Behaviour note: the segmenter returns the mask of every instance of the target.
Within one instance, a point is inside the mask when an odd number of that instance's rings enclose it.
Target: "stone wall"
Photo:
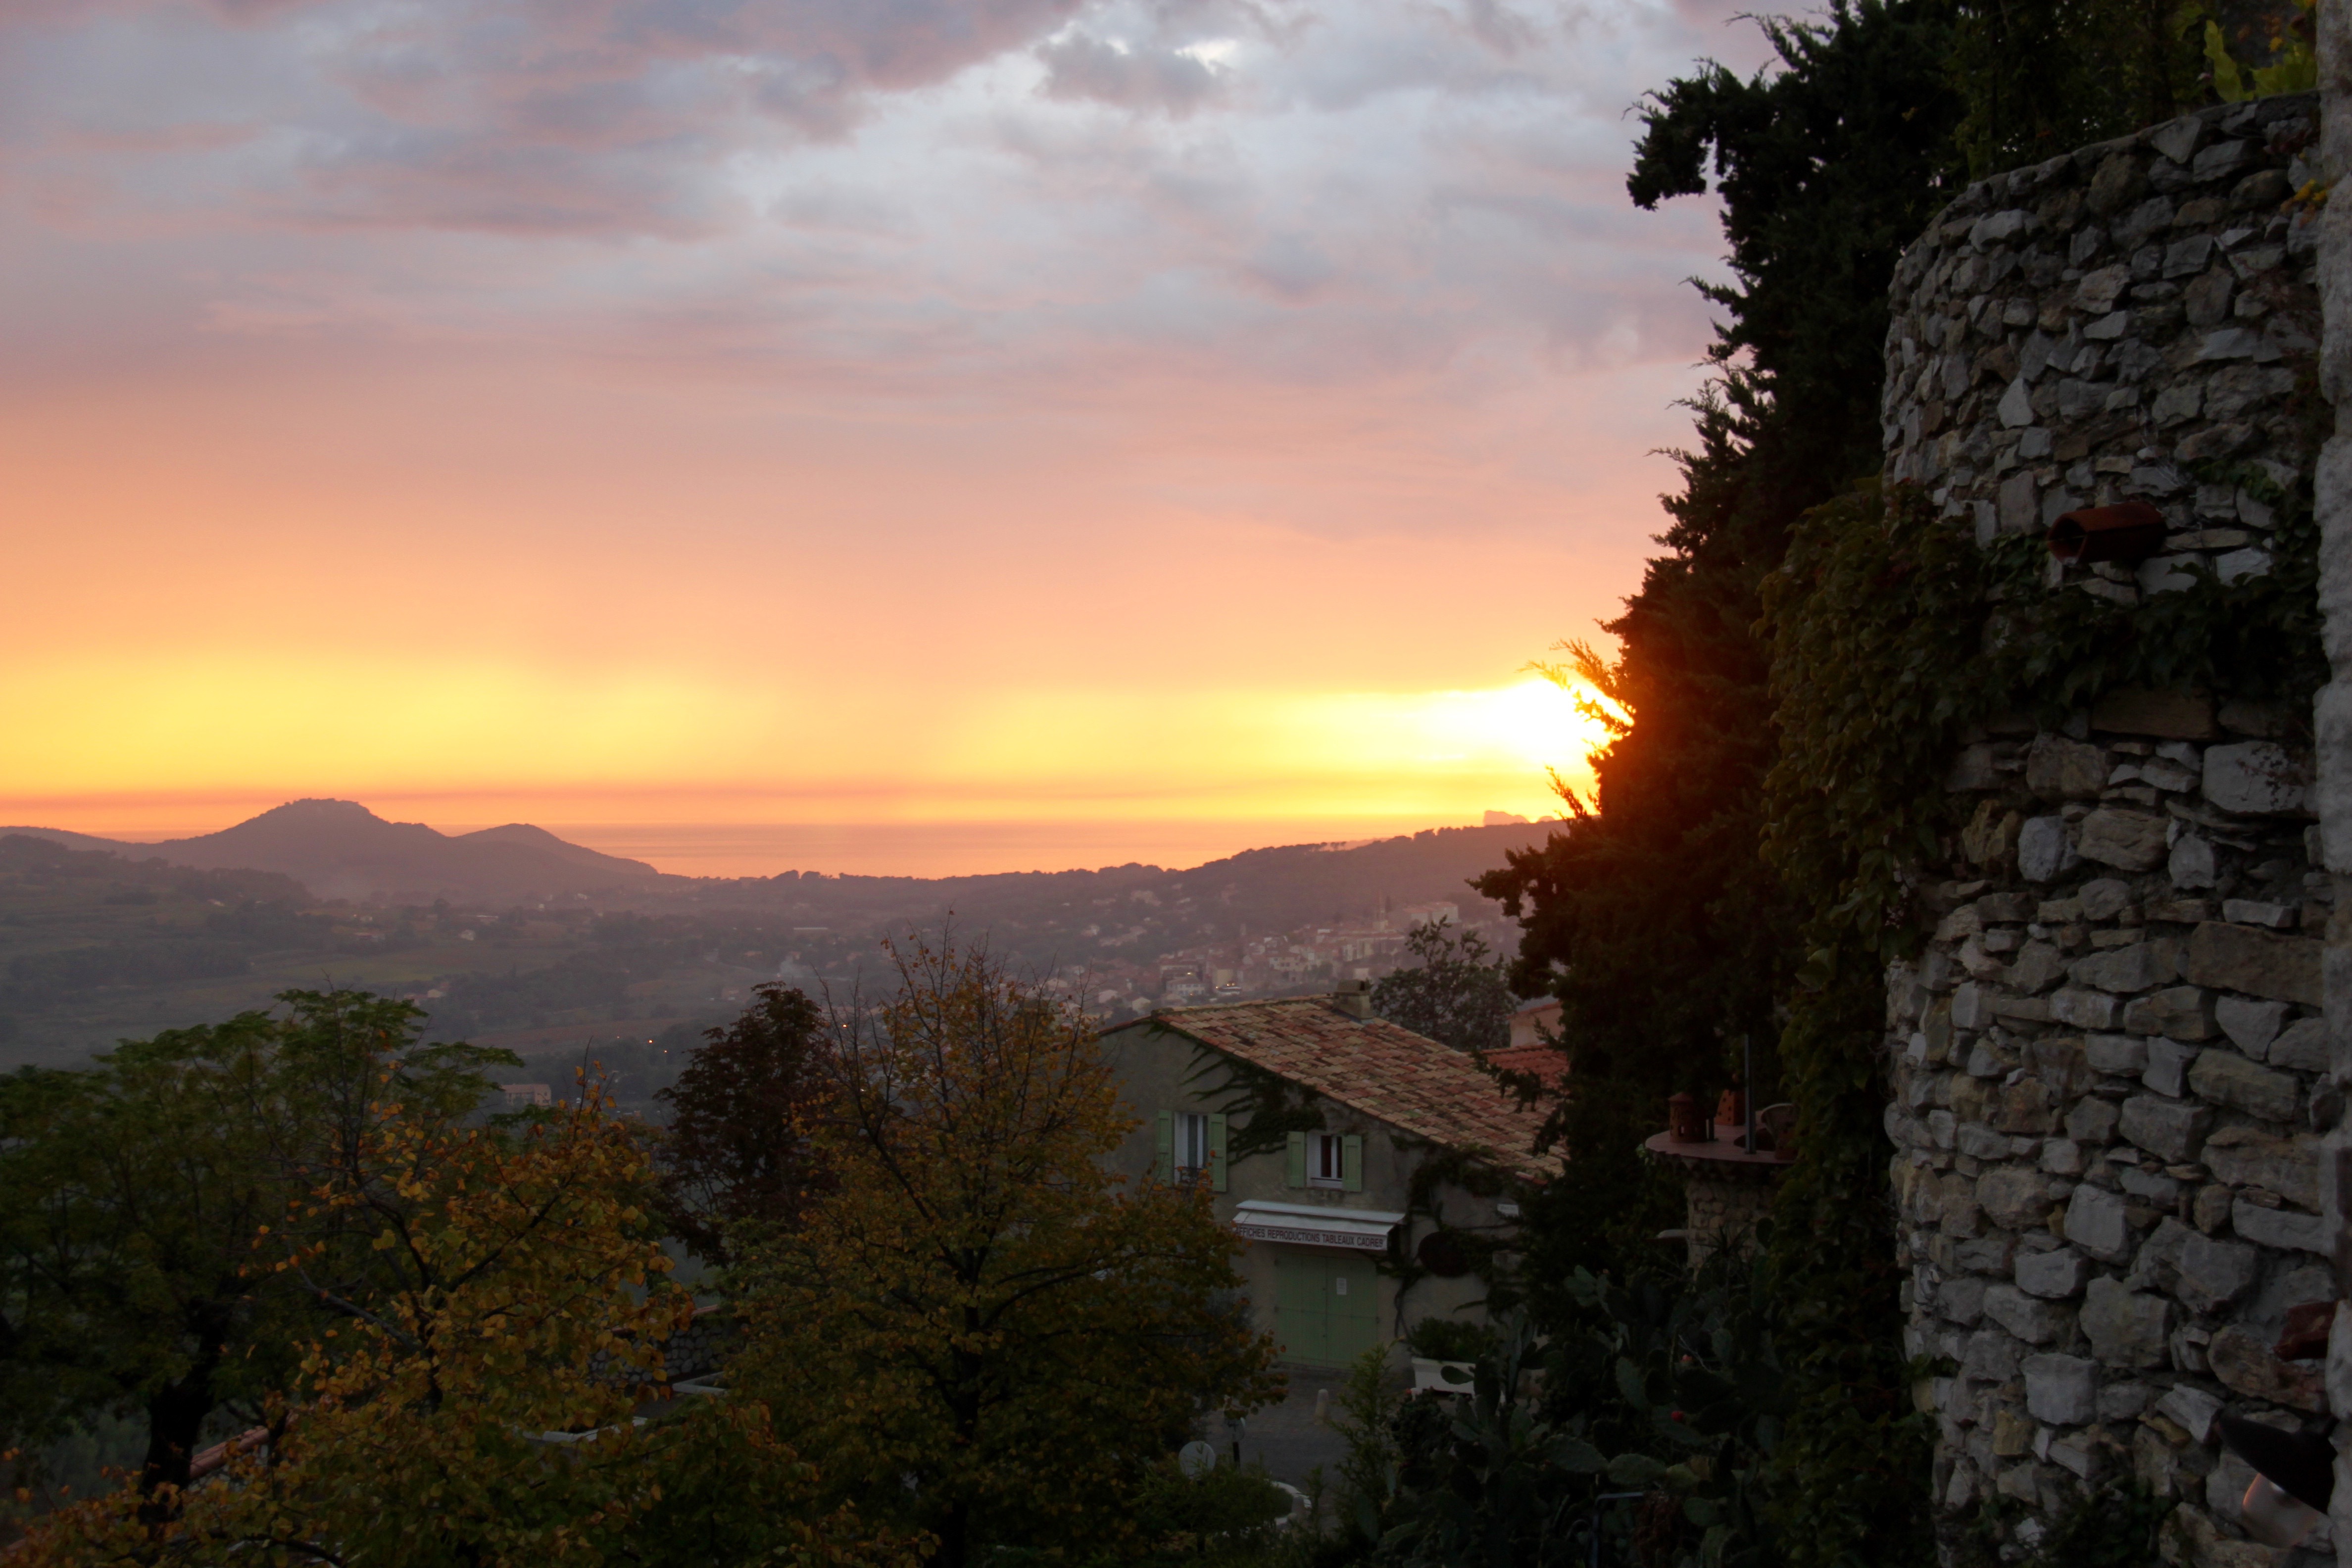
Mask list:
[[[2324,210],[2318,228],[2317,271],[2324,309],[2320,379],[2323,394],[2333,405],[2330,433],[2315,474],[2315,509],[2321,533],[2321,603],[2333,679],[2315,702],[2316,793],[2327,861],[2343,909],[2352,911],[2352,422],[2346,412],[2352,407],[2352,202],[2340,195]],[[2336,183],[2352,164],[2352,8],[2338,0],[2317,7],[2322,115],[2321,177]],[[2352,1082],[2352,931],[2341,918],[2329,924],[2326,968],[2336,1083]],[[2323,1215],[2336,1246],[2339,1272],[2347,1261],[2346,1173],[2352,1169],[2352,1130],[2340,1123],[2329,1137],[2322,1186]],[[2339,1563],[2352,1567],[2352,1422],[2336,1437],[2339,1453],[2333,1516]],[[2352,1415],[2352,1317],[2341,1307],[2330,1350],[2328,1386],[2334,1409]]]
[[[2105,563],[2085,574],[2091,590],[2122,599],[2168,585],[2189,560],[2204,559],[2228,579],[2265,568],[2272,510],[2231,485],[2198,484],[2193,469],[2231,458],[2263,463],[2284,481],[2308,459],[2320,308],[2311,274],[2316,228],[2279,210],[2310,174],[2305,153],[2315,154],[2316,98],[2298,94],[2212,110],[1971,185],[1908,250],[1895,272],[1884,410],[1889,478],[1926,485],[1948,514],[1969,521],[1979,540],[2037,531],[2074,507],[2140,499],[2161,505],[2173,527],[2167,552],[2135,570]]]
[[[2179,1501],[2166,1554],[2176,1563],[2301,1563],[2238,1539],[2235,1503],[2250,1475],[2219,1448],[2211,1421],[2225,1409],[2290,1426],[2326,1411],[2323,1363],[2273,1352],[2288,1307],[2340,1296],[2322,1198],[2321,1141],[2341,1117],[2323,1004],[2321,941],[2336,896],[2312,826],[2310,715],[2215,695],[2120,691],[2050,733],[2021,721],[1972,735],[1948,781],[1965,808],[1961,873],[1924,889],[1940,923],[1921,959],[1889,973],[1893,1163],[1914,1351],[1948,1368],[1921,1393],[1939,1426],[1935,1481],[1948,1531],[1972,1528],[2005,1498],[2011,1542],[2028,1545],[2100,1482],[2129,1474]],[[2273,510],[2209,466],[2256,461],[2286,484],[2308,471],[2318,313],[2312,226],[2279,208],[2307,175],[2316,104],[2307,96],[2218,109],[1973,186],[1922,237],[1897,269],[1885,409],[1890,477],[1919,482],[1980,539],[2038,531],[2074,505],[2145,499],[2167,514],[2167,550],[2146,564],[2073,570],[2083,590],[2127,602],[2179,585],[2191,560],[2231,578],[2267,570]]]

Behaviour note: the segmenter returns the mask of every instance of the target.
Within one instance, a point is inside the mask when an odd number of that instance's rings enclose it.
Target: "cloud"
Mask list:
[[[1077,33],[1042,45],[1036,53],[1048,70],[1042,90],[1050,98],[1088,100],[1130,108],[1154,109],[1179,115],[1190,112],[1219,92],[1220,74],[1211,60],[1191,47],[1136,47]]]

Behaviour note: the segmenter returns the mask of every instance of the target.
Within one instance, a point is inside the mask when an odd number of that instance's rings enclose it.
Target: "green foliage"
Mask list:
[[[772,984],[757,987],[751,1005],[728,1026],[711,1028],[674,1086],[656,1094],[672,1113],[661,1141],[663,1211],[674,1233],[707,1259],[726,1262],[729,1226],[787,1225],[820,1178],[807,1124],[822,1093],[821,1058],[827,1047],[825,1021],[819,1008],[801,991]]]
[[[1179,1439],[1202,1402],[1239,1414],[1278,1396],[1271,1342],[1249,1325],[1233,1261],[1240,1243],[1200,1187],[1128,1183],[1105,1163],[1133,1129],[1091,1024],[1011,980],[983,955],[918,949],[898,952],[899,991],[881,1007],[855,1009],[832,1028],[816,1149],[827,1178],[793,1226],[760,1236],[730,1275],[751,1340],[734,1366],[735,1386],[769,1398],[798,1448],[821,1456],[840,1494],[876,1520],[901,1519],[938,1538],[940,1563],[963,1568],[997,1545],[1090,1550],[1125,1538],[1134,1523],[1117,1501]]]
[[[1822,23],[1769,23],[1780,68],[1745,81],[1712,64],[1652,99],[1629,190],[1639,204],[1717,190],[1735,282],[1706,292],[1726,312],[1713,353],[1721,375],[1699,404],[1696,448],[1679,455],[1684,484],[1665,503],[1675,521],[1623,616],[1606,627],[1622,644],[1613,662],[1572,643],[1556,676],[1597,692],[1614,737],[1593,759],[1599,791],[1543,848],[1517,855],[1478,884],[1523,921],[1514,985],[1559,995],[1573,1092],[1552,1106],[1546,1135],[1569,1155],[1575,1177],[1528,1199],[1528,1278],[1538,1298],[1576,1267],[1626,1268],[1653,1255],[1658,1230],[1681,1223],[1680,1180],[1635,1154],[1677,1089],[1712,1099],[1738,1066],[1739,1037],[1752,1037],[1769,1082],[1777,1007],[1798,961],[1799,911],[1760,855],[1762,784],[1776,752],[1768,712],[1769,653],[1756,633],[1764,581],[1778,566],[1797,518],[1879,464],[1878,405],[1888,280],[1901,250],[1949,193],[1958,101],[1948,86],[1950,15],[1940,4],[1898,0],[1835,7]]]
[[[1331,1490],[1339,1531],[1333,1555],[1367,1554],[1378,1548],[1392,1520],[1400,1500],[1400,1451],[1393,1428],[1407,1399],[1392,1375],[1387,1347],[1377,1345],[1360,1354],[1349,1365],[1328,1422],[1346,1446]]]
[[[1419,961],[1416,965],[1398,968],[1374,984],[1370,1001],[1374,1014],[1416,1033],[1464,1051],[1490,1051],[1507,1046],[1513,1001],[1504,965],[1493,961],[1487,943],[1475,932],[1456,933],[1434,921],[1415,926],[1407,938],[1408,951]]]
[[[1129,1501],[1139,1545],[1101,1562],[1159,1568],[1244,1568],[1262,1562],[1278,1547],[1278,1523],[1291,1512],[1291,1498],[1259,1470],[1220,1464],[1198,1479],[1187,1478],[1171,1459],[1151,1467]]]
[[[511,1057],[461,1045],[417,1047],[417,1010],[364,994],[288,992],[282,1014],[245,1013],[226,1023],[125,1043],[88,1072],[25,1070],[0,1081],[0,1388],[8,1437],[39,1439],[97,1410],[140,1409],[149,1429],[141,1479],[147,1489],[182,1482],[208,1417],[226,1406],[256,1419],[266,1398],[288,1384],[317,1314],[310,1294],[254,1265],[256,1238],[267,1227],[282,1232],[308,1193],[312,1174],[351,1145],[377,1094],[398,1095],[420,1121],[440,1123],[470,1112],[488,1088],[481,1069]]]
[[[2196,21],[2203,9],[2197,0],[1958,0],[1952,80],[1968,103],[1958,138],[1974,178],[2039,161],[2172,118],[2207,100]]]
[[[1980,551],[1913,489],[1865,487],[1807,515],[1766,595],[1765,629],[1773,647],[1772,708],[1781,752],[1767,782],[1765,855],[1811,917],[1779,1050],[1798,1114],[1798,1162],[1780,1191],[1769,1255],[1795,1394],[1771,1506],[1802,1562],[1923,1547],[1914,1500],[1923,1491],[1927,1450],[1892,1334],[1899,1286],[1881,1112],[1887,1096],[1879,1051],[1885,963],[1915,950],[1921,931],[1909,900],[1914,881],[1949,858],[1952,803],[1940,783],[1966,725],[1993,712],[2022,709],[2053,725],[2116,687],[2156,687],[2306,700],[2326,673],[2317,641],[2315,537],[2307,496],[2285,493],[2252,468],[2201,475],[2256,490],[2279,510],[2273,572],[2227,584],[2207,574],[2189,587],[2125,606],[2047,580],[2046,552],[2030,538]]]
[[[1455,1319],[1430,1317],[1418,1321],[1408,1332],[1405,1342],[1414,1355],[1444,1361],[1468,1362],[1496,1351],[1498,1342],[1494,1331],[1489,1327]]]
[[[2273,24],[2262,52],[2271,57],[2268,64],[2245,68],[2232,54],[2230,38],[2219,20],[2206,20],[2202,31],[2203,53],[2216,94],[2225,101],[2236,102],[2253,98],[2313,90],[2317,85],[2317,56],[2315,43],[2315,0],[2291,0],[2291,9],[2269,18]]]
[[[1714,1568],[1776,1563],[1774,1538],[1755,1506],[1761,1474],[1786,1408],[1759,1274],[1741,1256],[1723,1255],[1696,1279],[1643,1275],[1625,1286],[1580,1270],[1568,1283],[1576,1309],[1547,1345],[1537,1344],[1521,1316],[1505,1321],[1497,1345],[1479,1359],[1471,1393],[1461,1400],[1415,1396],[1394,1420],[1403,1493],[1381,1558],[1422,1568],[1468,1562],[1581,1563],[1597,1543],[1610,1560]]]

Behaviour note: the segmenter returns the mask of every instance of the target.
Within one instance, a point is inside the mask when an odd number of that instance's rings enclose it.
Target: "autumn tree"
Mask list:
[[[253,1240],[266,1227],[280,1228],[312,1184],[314,1168],[357,1135],[371,1100],[390,1091],[416,1127],[437,1127],[473,1110],[488,1087],[480,1069],[512,1057],[461,1045],[419,1047],[417,1009],[361,993],[287,992],[278,1013],[248,1012],[224,1023],[125,1043],[88,1071],[26,1070],[0,1080],[0,1440],[35,1444],[100,1409],[141,1412],[149,1428],[140,1482],[145,1491],[185,1483],[190,1458],[216,1411],[254,1419],[267,1397],[290,1381],[315,1321],[318,1301],[296,1282],[254,1270]]]
[[[1123,1538],[1122,1499],[1203,1407],[1254,1408],[1276,1395],[1270,1341],[1251,1331],[1236,1297],[1235,1238],[1216,1222],[1205,1193],[1151,1183],[1131,1187],[1106,1162],[1136,1123],[1123,1112],[1091,1024],[1012,980],[983,953],[894,950],[900,990],[882,1006],[844,1010],[826,1057],[829,1096],[816,1140],[832,1184],[807,1205],[799,1226],[751,1249],[740,1274],[749,1344],[735,1368],[739,1386],[768,1395],[803,1450],[820,1455],[866,1511],[915,1522],[936,1536],[944,1568],[963,1568],[991,1544],[1101,1549]]]
[[[768,1410],[750,1399],[707,1402],[670,1420],[641,1422],[635,1413],[663,1381],[663,1340],[692,1316],[692,1298],[674,1285],[649,1204],[655,1175],[644,1148],[592,1083],[580,1100],[519,1129],[455,1126],[385,1100],[278,1229],[258,1238],[260,1271],[329,1304],[340,1321],[310,1342],[294,1388],[270,1405],[268,1438],[218,1480],[185,1493],[161,1524],[114,1499],[68,1510],[33,1537],[27,1563],[57,1568],[138,1561],[435,1565],[719,1562],[911,1563],[914,1543],[866,1536],[849,1514],[817,1508],[818,1477],[777,1439]],[[374,1264],[351,1275],[354,1237]]]
[[[800,990],[772,984],[757,987],[752,1004],[734,1023],[709,1031],[674,1086],[656,1095],[672,1110],[661,1152],[661,1207],[675,1233],[699,1255],[715,1262],[727,1262],[729,1226],[786,1223],[804,1200],[817,1174],[809,1142],[807,1112],[822,1089],[825,1024],[822,1011]]]

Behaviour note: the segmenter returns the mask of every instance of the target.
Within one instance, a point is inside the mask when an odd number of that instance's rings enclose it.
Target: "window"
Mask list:
[[[1341,1134],[1317,1133],[1310,1136],[1308,1175],[1308,1186],[1339,1189],[1344,1186],[1345,1170],[1343,1141]]]
[[[1176,1178],[1180,1182],[1199,1180],[1208,1173],[1211,1162],[1210,1123],[1208,1115],[1178,1111],[1174,1119],[1174,1141],[1173,1158]]]

